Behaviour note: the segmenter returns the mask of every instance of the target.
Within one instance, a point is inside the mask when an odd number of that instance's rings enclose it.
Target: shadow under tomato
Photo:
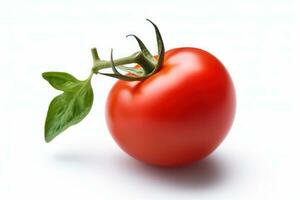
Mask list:
[[[160,184],[164,184],[178,188],[195,189],[206,189],[217,186],[226,180],[228,173],[228,169],[225,161],[220,158],[216,156],[212,156],[191,165],[178,168],[172,168],[158,167],[145,164],[138,161],[134,161],[128,162],[126,167],[129,172],[140,176],[144,176],[144,178],[149,179],[153,182]]]
[[[153,184],[166,187],[170,187],[181,190],[194,190],[211,189],[229,180],[229,161],[219,155],[212,155],[205,159],[194,164],[188,166],[177,168],[169,168],[152,166],[133,159],[125,155],[119,154],[113,156],[109,155],[83,152],[77,153],[73,152],[69,154],[55,154],[54,159],[62,164],[66,164],[79,165],[81,169],[84,168],[95,173],[106,171],[110,173],[114,172],[120,174],[125,180],[133,180],[133,182],[140,182],[144,184]]]

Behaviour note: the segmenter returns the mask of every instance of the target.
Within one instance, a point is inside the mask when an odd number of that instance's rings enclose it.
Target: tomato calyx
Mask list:
[[[110,61],[100,60],[96,47],[91,49],[94,64],[91,71],[95,74],[100,74],[122,80],[129,81],[133,81],[142,80],[146,79],[154,74],[159,71],[163,63],[164,56],[165,52],[163,41],[159,30],[157,26],[151,21],[147,19],[154,27],[155,30],[158,49],[158,56],[157,60],[153,57],[149,50],[146,47],[142,41],[135,35],[131,34],[125,37],[134,37],[138,44],[141,50],[127,57],[116,59],[114,61],[113,54],[113,48],[111,51]],[[141,68],[128,67],[123,65],[129,64],[133,64],[131,63],[135,63],[141,66]],[[112,68],[113,73],[108,73],[98,72],[106,68]],[[129,73],[125,75],[120,72],[119,70]]]

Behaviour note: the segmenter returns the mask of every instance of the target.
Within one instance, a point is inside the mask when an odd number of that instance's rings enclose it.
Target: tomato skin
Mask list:
[[[189,164],[204,158],[216,149],[226,136],[232,124],[234,118],[236,103],[234,86],[230,77],[222,63],[211,54],[203,50],[195,48],[176,48],[166,52],[163,65],[159,72],[144,81],[139,81],[129,82],[120,80],[114,85],[109,94],[106,107],[106,118],[109,129],[114,139],[123,150],[133,157],[147,163],[162,166],[179,166]]]

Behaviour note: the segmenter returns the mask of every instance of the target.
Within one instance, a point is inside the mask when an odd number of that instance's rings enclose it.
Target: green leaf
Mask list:
[[[54,88],[58,90],[65,91],[73,92],[79,89],[84,81],[80,81],[70,74],[63,72],[44,72],[42,75],[44,79],[48,81]]]
[[[76,124],[83,120],[87,115],[91,109],[93,102],[93,90],[92,90],[90,78],[84,81],[80,81],[71,75],[66,73],[60,72],[47,72],[43,73],[43,77],[56,89],[64,91],[64,93],[55,97],[51,102],[48,109],[45,125],[45,138],[46,142],[50,142],[52,140],[58,135],[71,126]]]

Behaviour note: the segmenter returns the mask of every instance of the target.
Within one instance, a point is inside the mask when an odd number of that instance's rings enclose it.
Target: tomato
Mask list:
[[[221,62],[215,57],[209,53],[203,50],[195,48],[176,48],[166,52],[164,59],[163,65],[160,71],[143,81],[129,81],[118,80],[111,90],[108,97],[106,107],[106,118],[109,130],[117,143],[123,150],[133,157],[150,164],[162,166],[179,166],[189,164],[205,158],[217,148],[226,136],[233,122],[235,113],[236,103],[234,86],[229,74]]]

